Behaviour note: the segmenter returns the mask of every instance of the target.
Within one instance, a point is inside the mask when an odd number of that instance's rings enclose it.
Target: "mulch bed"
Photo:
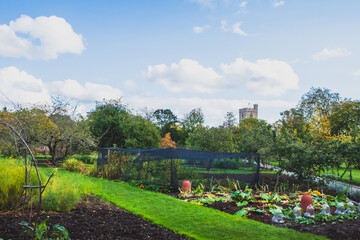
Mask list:
[[[130,212],[124,210],[108,202],[103,201],[93,196],[89,196],[79,203],[73,210],[68,213],[47,212],[41,213],[41,220],[48,218],[47,225],[52,226],[58,224],[65,227],[68,230],[70,239],[157,239],[188,239],[187,237],[178,234],[172,231],[150,222]],[[22,221],[27,219],[28,215],[13,211],[11,212],[0,212],[0,238],[7,239],[23,239],[18,235],[25,230],[18,224]]]

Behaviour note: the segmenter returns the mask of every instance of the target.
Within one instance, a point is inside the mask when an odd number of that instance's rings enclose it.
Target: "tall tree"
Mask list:
[[[149,120],[141,117],[132,115],[125,105],[122,102],[120,98],[116,100],[106,100],[97,103],[96,109],[89,113],[88,121],[92,132],[99,139],[99,147],[107,147],[115,145],[124,148],[157,148],[161,139],[159,131],[156,127],[156,125]]]
[[[199,126],[193,132],[189,134],[189,137],[187,141],[189,147],[193,149],[200,150],[216,152],[234,152],[233,133],[230,129],[226,128],[216,128],[212,127],[212,128],[207,127]]]
[[[185,131],[186,132],[188,133],[194,131],[195,128],[199,126],[203,125],[204,121],[204,116],[200,107],[195,109],[191,110],[189,114],[186,114],[184,119],[182,122],[183,127]]]
[[[360,101],[356,100],[356,101],[347,100],[349,101],[344,101],[339,103],[334,106],[332,114],[329,116],[329,120],[331,125],[331,130],[332,134],[346,134],[351,135],[351,134],[356,132],[355,130],[360,128]]]
[[[301,100],[298,105],[298,107],[304,114],[308,119],[311,119],[317,111],[319,113],[323,116],[327,116],[330,115],[331,111],[336,104],[341,100],[339,93],[335,93],[331,92],[331,90],[324,88],[316,88],[312,87],[309,91],[302,96]]]
[[[235,124],[236,120],[234,115],[233,112],[227,112],[225,116],[225,121],[223,123],[223,127],[227,128],[235,126]]]
[[[159,131],[154,123],[147,119],[145,119],[140,116],[135,116],[131,115],[121,124],[122,128],[123,134],[125,138],[125,148],[155,148],[159,147],[159,144],[161,140],[160,132]]]
[[[122,124],[130,117],[129,111],[123,103],[121,99],[113,99],[109,100],[105,100],[96,103],[96,108],[89,113],[88,120],[89,125],[92,133],[95,137],[99,139],[99,147],[107,147],[112,146],[115,144],[120,147],[125,147],[125,137]]]

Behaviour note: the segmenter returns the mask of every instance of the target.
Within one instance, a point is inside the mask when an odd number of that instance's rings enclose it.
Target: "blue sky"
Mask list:
[[[250,0],[246,1],[224,0],[122,1],[25,1],[0,0],[0,91],[13,101],[24,105],[49,101],[51,96],[63,96],[80,105],[83,112],[93,109],[96,101],[106,98],[121,98],[137,113],[163,108],[170,108],[180,117],[194,108],[201,107],[205,115],[206,124],[216,126],[222,123],[226,112],[233,111],[237,117],[239,108],[251,106],[255,103],[259,103],[259,117],[271,123],[280,118],[279,112],[295,106],[303,94],[313,87],[326,87],[348,98],[359,99],[360,79],[360,26],[360,1],[320,0],[316,1],[284,0]],[[10,106],[8,100],[0,93],[0,106]]]

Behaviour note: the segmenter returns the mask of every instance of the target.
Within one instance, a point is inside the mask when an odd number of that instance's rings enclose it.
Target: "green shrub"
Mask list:
[[[69,159],[65,161],[63,165],[64,168],[69,171],[82,173],[86,173],[86,169],[85,164],[81,161],[79,161],[75,159]]]
[[[21,202],[21,198],[24,191],[23,187],[25,183],[25,168],[23,164],[18,160],[12,159],[8,159],[0,158],[0,210],[7,210],[12,209],[18,206]],[[38,182],[35,171],[31,171],[31,177],[32,185],[38,185]],[[33,194],[34,198],[38,193],[38,190],[34,190]]]

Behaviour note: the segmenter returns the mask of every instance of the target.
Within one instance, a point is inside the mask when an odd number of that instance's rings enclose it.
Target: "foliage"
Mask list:
[[[74,154],[76,155],[72,155],[71,158],[84,162],[86,164],[91,164],[95,163],[98,157],[97,155],[93,155],[81,154]]]
[[[234,115],[233,112],[227,112],[225,116],[225,121],[224,121],[222,126],[225,128],[229,128],[234,127],[236,123],[235,122],[236,120]]]
[[[233,152],[234,150],[233,137],[233,133],[231,129],[225,128],[219,128],[199,126],[195,128],[193,132],[189,133],[189,137],[187,141],[189,147],[193,149],[200,150],[216,152]]]
[[[89,113],[88,121],[91,131],[95,137],[99,138],[99,147],[107,147],[115,145],[124,148],[156,148],[160,141],[160,135],[159,131],[153,123],[149,120],[132,114],[122,102],[120,98],[119,100],[110,100],[101,102],[97,102],[96,109]]]
[[[95,139],[91,135],[90,130],[85,122],[82,118],[75,114],[76,109],[72,109],[69,102],[65,102],[64,100],[54,99],[52,103],[38,106],[34,106],[31,108],[22,108],[14,113],[25,128],[28,139],[32,147],[36,147],[36,150],[48,152],[51,156],[51,160],[55,165],[60,160],[64,159],[66,156],[75,152],[82,153],[90,151],[95,147],[96,143]]]
[[[160,147],[164,149],[167,148],[176,148],[176,142],[171,140],[171,135],[172,134],[168,133],[161,139]]]
[[[204,122],[204,116],[202,111],[201,108],[197,108],[190,111],[190,113],[185,115],[185,117],[181,123],[182,129],[182,130],[184,133],[184,138],[187,140],[189,136],[190,133],[194,132],[194,130],[198,127],[202,126]]]
[[[156,127],[150,120],[143,118],[139,116],[134,116],[130,115],[126,121],[122,124],[123,128],[123,133],[125,137],[125,142],[124,146],[127,148],[157,148],[161,139],[159,131]]]
[[[0,158],[0,210],[6,210],[13,209],[18,206],[21,202],[21,198],[24,191],[23,187],[25,180],[25,168],[23,164],[21,164],[19,160],[9,159],[4,159]],[[38,185],[38,181],[34,171],[31,171],[31,181],[32,185]],[[34,197],[38,194],[38,190],[33,191]]]
[[[246,189],[245,187],[244,191],[238,190],[234,192],[231,196],[232,199],[234,200],[241,201],[245,201],[245,200],[249,202],[253,202],[254,200],[254,196],[253,198],[252,191],[253,191],[250,187],[249,189],[246,185]]]
[[[45,219],[44,221],[36,225],[34,222],[31,227],[26,221],[22,221],[21,224],[22,225],[27,228],[22,234],[35,240],[52,239],[57,239],[70,240],[68,232],[66,228],[57,224],[55,224],[52,228],[52,232],[49,226],[45,225],[48,219]],[[51,231],[50,237],[50,239],[48,236],[50,232]]]
[[[78,161],[78,160],[72,158],[65,161],[63,165],[64,168],[69,171],[82,173],[86,173],[86,170],[85,165],[82,161]]]
[[[269,151],[269,150],[272,145],[272,137],[271,126],[263,120],[252,118],[246,118],[240,122],[239,126],[235,130],[235,136],[234,138],[236,146],[237,151],[242,152],[260,153],[265,156]]]
[[[51,180],[43,194],[42,204],[42,208],[45,210],[58,211],[63,212],[67,212],[74,208],[76,204],[80,201],[82,196],[89,193],[90,189],[94,188],[93,184],[89,183],[85,185],[78,182],[72,177],[70,176],[66,178],[61,177],[58,173],[58,170],[56,169],[54,177]],[[33,203],[38,204],[38,202],[36,201]]]
[[[158,127],[160,131],[161,136],[165,136],[165,134],[170,133],[174,141],[181,145],[185,145],[185,138],[183,128],[180,127],[178,118],[177,117],[170,109],[156,109],[151,115],[151,119],[155,122]]]
[[[302,96],[301,100],[298,105],[298,107],[305,116],[310,120],[312,116],[313,118],[313,114],[320,110],[322,115],[324,116],[328,116],[331,112],[335,104],[336,105],[341,99],[339,93],[335,93],[331,92],[331,90],[324,88],[319,88],[321,87],[316,88],[312,87],[309,91]]]

